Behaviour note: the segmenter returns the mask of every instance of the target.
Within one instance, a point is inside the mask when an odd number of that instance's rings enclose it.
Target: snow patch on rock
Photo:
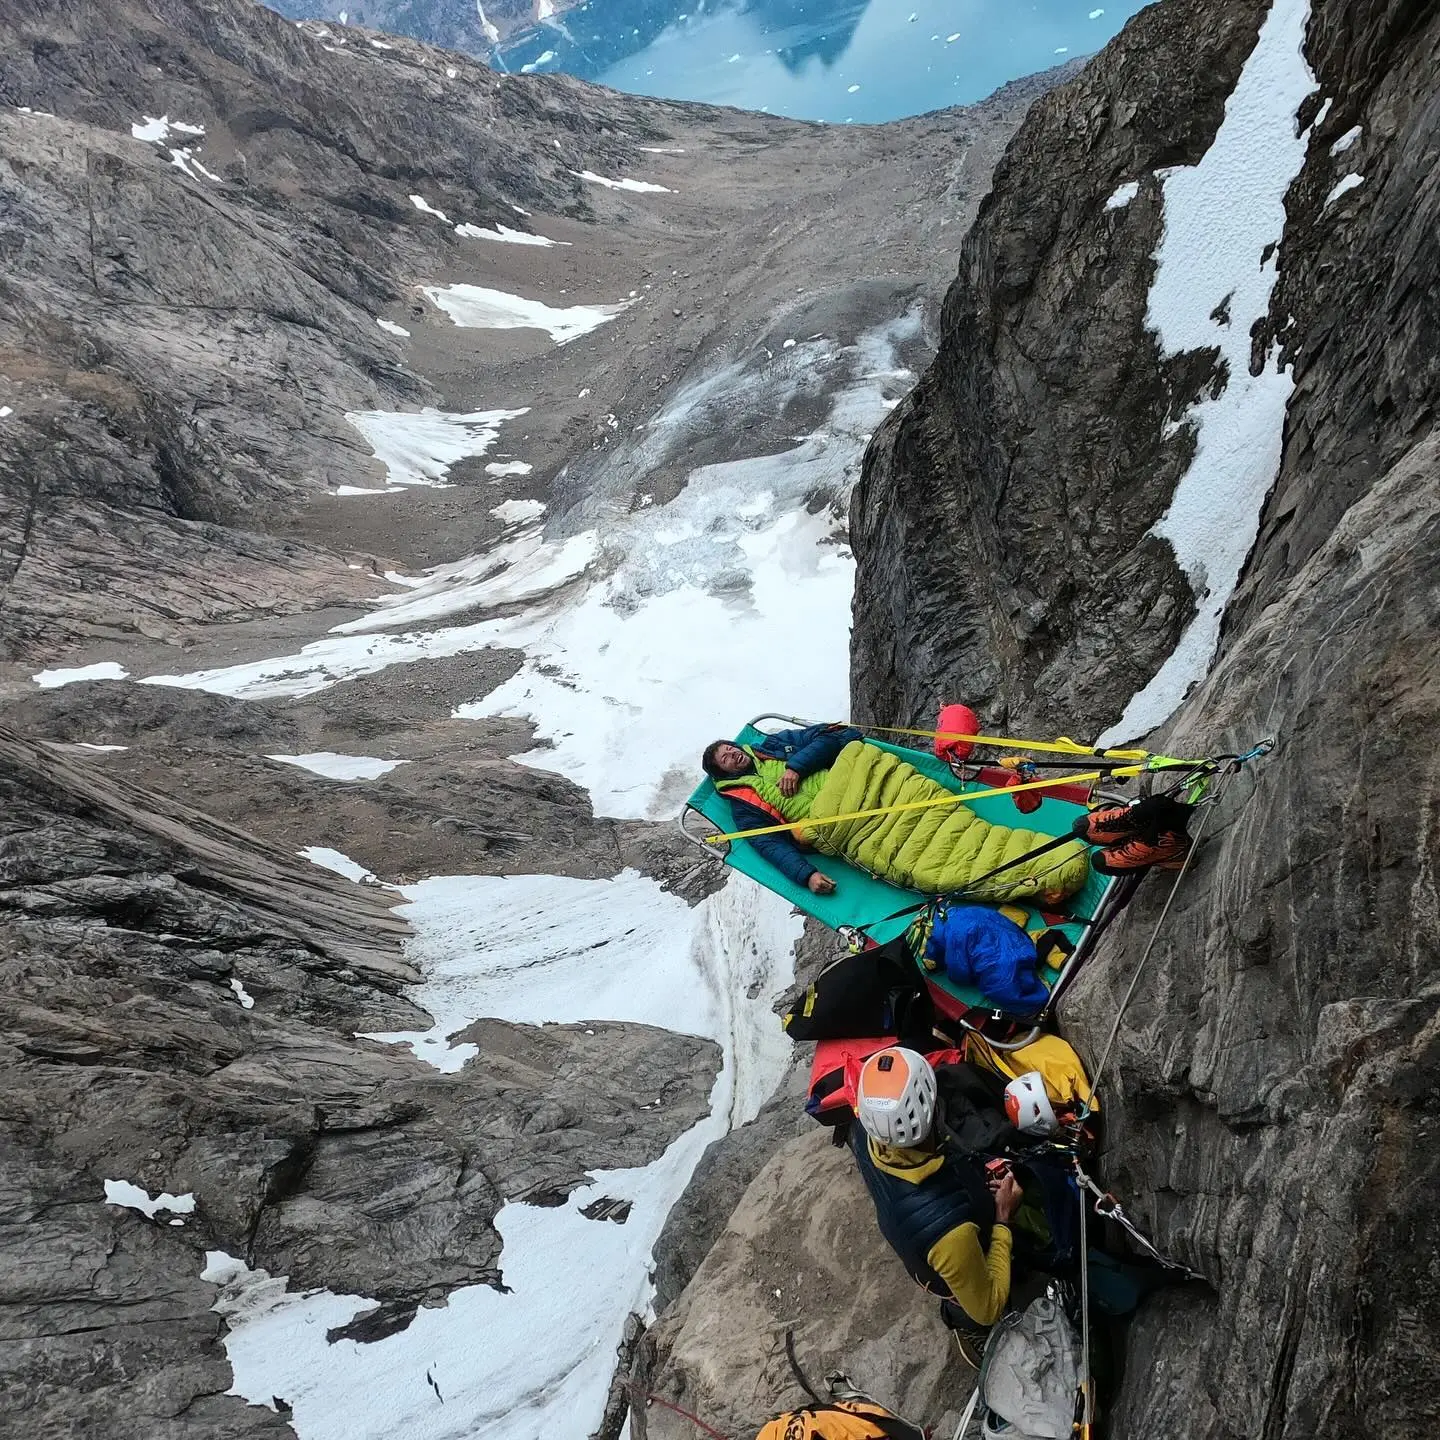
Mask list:
[[[303,858],[318,866],[358,883],[370,882],[378,883],[374,874],[341,852],[327,847],[311,846],[297,852]]]
[[[163,1192],[152,1198],[146,1190],[128,1181],[105,1179],[104,1184],[105,1204],[136,1210],[155,1220],[161,1210],[174,1217],[182,1217],[195,1211],[195,1199],[193,1193],[179,1195]],[[172,1225],[183,1225],[183,1218],[173,1218],[168,1222]]]
[[[655,183],[626,178],[614,179],[605,177],[587,169],[583,171],[574,171],[570,172],[583,180],[607,188],[635,193],[674,193],[667,187]]]
[[[538,247],[568,246],[572,242],[560,242],[534,233],[515,230],[502,224],[497,224],[494,229],[487,229],[467,223],[456,225],[455,232],[463,237],[482,239],[504,243]]]
[[[344,418],[365,437],[375,455],[386,467],[389,490],[415,485],[443,486],[452,466],[460,460],[485,454],[495,442],[501,423],[528,414],[528,406],[512,410],[492,410],[458,414],[427,408],[417,413],[389,412],[348,412]],[[335,493],[343,495],[382,493],[343,485]]]
[[[542,302],[511,295],[505,292],[468,284],[456,284],[444,287],[422,287],[424,294],[458,326],[465,328],[505,329],[530,328],[545,330],[557,344],[565,344],[605,324],[628,307],[629,301],[589,306],[551,307]]]
[[[510,499],[491,508],[490,514],[507,525],[514,525],[537,519],[545,513],[547,507],[544,502],[534,499]]]
[[[265,758],[298,767],[325,778],[342,781],[360,781],[373,779],[385,775],[407,761],[345,755],[332,752],[315,752],[299,755],[272,754]]]
[[[1352,147],[1360,138],[1363,132],[1362,126],[1357,125],[1349,129],[1332,144],[1329,151],[1330,157],[1337,157]],[[1320,123],[1318,116],[1316,123]]]
[[[1195,593],[1198,611],[1155,676],[1131,700],[1120,720],[1099,739],[1110,744],[1148,733],[1171,715],[1192,684],[1203,678],[1217,647],[1222,617],[1258,531],[1261,509],[1279,468],[1285,412],[1293,386],[1289,368],[1277,369],[1268,354],[1259,376],[1249,374],[1252,324],[1266,313],[1277,275],[1277,250],[1285,225],[1284,196],[1304,162],[1306,145],[1294,122],[1299,105],[1318,88],[1302,50],[1309,10],[1308,0],[1275,0],[1230,97],[1215,141],[1197,165],[1171,168],[1162,181],[1165,222],[1146,319],[1166,356],[1216,347],[1226,376],[1222,393],[1193,404],[1185,417],[1196,433],[1196,455],[1152,533],[1168,540]]]
[[[1364,176],[1357,173],[1351,173],[1342,178],[1330,191],[1323,202],[1322,209],[1327,208],[1344,195],[1364,183]]]
[[[86,666],[73,668],[61,668],[45,670],[32,676],[32,681],[43,688],[54,688],[76,682],[101,679],[123,680],[129,678],[129,672],[116,662],[100,662]]]

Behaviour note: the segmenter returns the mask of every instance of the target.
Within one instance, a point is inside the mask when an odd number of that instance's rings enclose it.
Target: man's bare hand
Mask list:
[[[807,882],[808,889],[812,892],[819,895],[826,895],[833,894],[837,888],[835,882],[823,873],[817,871],[812,873]]]
[[[1006,1174],[994,1191],[994,1199],[997,1222],[1008,1225],[1023,1197],[1023,1193],[1012,1172]]]
[[[789,797],[795,795],[802,778],[792,769],[787,767],[778,781],[778,787],[782,795]]]

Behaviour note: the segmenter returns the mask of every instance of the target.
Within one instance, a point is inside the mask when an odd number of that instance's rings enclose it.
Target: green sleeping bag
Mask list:
[[[973,880],[1049,842],[1053,837],[1029,830],[991,824],[979,818],[962,800],[955,803],[800,828],[799,836],[824,853],[837,856],[897,886],[927,894],[965,893],[967,898],[993,903],[1015,900],[1056,904],[1083,888],[1089,873],[1088,851],[1078,841],[1038,856],[1033,870],[1020,863],[971,890]],[[855,740],[843,749],[808,809],[809,820],[945,797],[953,793],[886,749]]]

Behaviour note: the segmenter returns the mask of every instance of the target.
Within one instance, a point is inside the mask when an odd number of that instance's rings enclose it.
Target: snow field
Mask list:
[[[558,242],[547,237],[532,233],[517,231],[500,223],[492,230],[466,223],[455,226],[456,233],[466,238],[484,239],[497,242],[547,248],[561,245],[568,246],[572,242]]]
[[[512,410],[479,411],[466,414],[449,413],[427,408],[415,414],[379,411],[346,413],[345,419],[361,433],[387,471],[387,492],[342,485],[335,493],[339,495],[386,493],[409,485],[444,485],[451,466],[460,460],[487,453],[497,437],[500,424],[528,413],[528,407]]]
[[[449,1037],[483,1016],[527,1024],[605,1021],[636,1023],[712,1039],[722,1046],[737,1123],[753,1117],[783,1070],[789,1045],[770,1010],[768,1000],[792,979],[791,949],[802,928],[786,902],[744,883],[731,883],[693,909],[650,878],[628,869],[609,881],[544,875],[436,877],[401,889],[408,903],[397,910],[416,931],[406,954],[423,968],[427,980],[407,993],[435,1019],[430,1031],[372,1034],[365,1038],[410,1045],[418,1057],[443,1070],[456,1070],[477,1052],[473,1044],[450,1045]],[[635,984],[637,966],[644,968],[645,984]]]
[[[303,1440],[517,1440],[584,1435],[600,1420],[626,1315],[648,1307],[650,1287],[645,1260],[704,1148],[721,1130],[713,1115],[682,1136],[651,1166],[596,1174],[556,1209],[508,1203],[497,1215],[503,1279],[512,1294],[477,1285],[453,1291],[441,1308],[422,1308],[406,1329],[374,1343],[326,1342],[326,1332],[376,1307],[373,1299],[327,1292],[287,1293],[283,1277],[275,1278],[211,1251],[202,1275],[224,1285],[216,1308],[230,1323],[225,1343],[235,1379],[231,1392],[270,1409],[277,1394],[293,1407],[291,1423]],[[625,1224],[587,1220],[579,1210],[602,1196],[633,1202]]]
[[[587,169],[579,172],[574,171],[570,172],[583,180],[606,188],[634,193],[674,193],[667,187],[655,183],[626,178],[614,179],[605,177]]]
[[[116,662],[101,662],[82,667],[49,669],[38,673],[32,677],[32,681],[43,688],[55,688],[70,683],[95,679],[110,679],[121,680],[129,678],[129,672]]]
[[[425,296],[448,316],[455,325],[464,328],[504,329],[531,328],[545,330],[556,344],[565,344],[594,330],[628,308],[628,301],[590,306],[554,307],[496,290],[468,284],[456,284],[444,287],[421,287]]]
[[[491,508],[490,514],[508,526],[523,524],[541,517],[548,508],[544,502],[532,499],[513,499],[502,502]]]
[[[699,468],[668,505],[629,509],[632,476],[658,465],[719,407],[738,404],[778,406],[834,355],[824,342],[798,346],[756,378],[726,366],[686,388],[634,440],[571,525],[594,523],[562,539],[529,532],[458,564],[438,567],[421,583],[291,656],[185,675],[155,676],[146,681],[256,698],[309,695],[343,678],[422,658],[444,657],[489,646],[523,647],[528,658],[515,677],[482,701],[458,707],[457,717],[517,716],[533,720],[545,747],[516,758],[561,773],[590,790],[597,814],[628,818],[668,817],[688,793],[702,746],[755,712],[803,713],[807,719],[843,718],[848,708],[848,638],[853,565],[830,511],[806,508],[814,493],[844,494],[854,476],[870,433],[887,411],[887,390],[910,379],[894,352],[920,321],[912,314],[866,335],[845,357],[853,377],[833,398],[826,425],[788,451]],[[509,616],[412,633],[375,634],[462,611],[523,603],[528,607]],[[732,713],[741,695],[746,714]]]
[[[361,781],[377,778],[390,772],[407,761],[343,755],[332,752],[315,752],[299,755],[267,754],[268,759],[301,768],[324,778],[341,781]]]
[[[1196,431],[1196,454],[1153,533],[1168,540],[1196,595],[1198,611],[1155,676],[1132,698],[1120,720],[1098,740],[1112,744],[1146,734],[1165,721],[1207,670],[1218,643],[1221,619],[1258,533],[1261,510],[1280,464],[1284,416],[1293,384],[1290,371],[1274,369],[1268,355],[1260,375],[1249,374],[1251,325],[1267,312],[1277,273],[1277,252],[1285,224],[1284,196],[1304,162],[1306,141],[1295,125],[1298,106],[1318,87],[1302,52],[1309,11],[1308,0],[1274,0],[1230,98],[1216,139],[1197,165],[1171,169],[1162,181],[1165,222],[1146,318],[1165,356],[1216,347],[1227,378],[1221,395],[1192,404],[1185,419]]]
[[[326,1343],[326,1333],[375,1307],[372,1299],[327,1292],[288,1293],[285,1283],[219,1252],[208,1252],[202,1277],[223,1288],[216,1306],[231,1326],[225,1341],[235,1380],[232,1392],[263,1406],[283,1395],[302,1440],[380,1440],[391,1435],[526,1440],[567,1430],[557,1417],[584,1417],[573,1433],[583,1433],[601,1413],[626,1317],[650,1306],[649,1257],[659,1231],[708,1143],[755,1115],[783,1072],[790,1046],[769,1008],[770,998],[793,979],[793,947],[803,923],[780,898],[734,881],[693,909],[648,878],[628,870],[608,881],[542,875],[438,877],[402,888],[415,937],[409,953],[424,966],[428,979],[411,993],[437,1020],[432,1032],[369,1037],[410,1046],[441,1070],[455,1070],[477,1052],[471,1044],[450,1045],[449,1036],[482,1015],[526,1023],[622,1020],[707,1036],[721,1042],[724,1060],[711,1094],[711,1112],[648,1166],[599,1172],[557,1209],[508,1202],[496,1217],[506,1295],[485,1285],[461,1288],[438,1309],[422,1309],[408,1328],[374,1344]],[[602,1196],[633,1202],[625,1224],[586,1220],[580,1209]],[[337,870],[360,871],[346,856],[315,850],[309,856]],[[645,967],[646,984],[635,984],[637,962]]]
[[[358,883],[367,881],[377,883],[376,878],[373,874],[341,852],[327,847],[312,847],[304,848],[298,852],[301,856],[316,865]]]

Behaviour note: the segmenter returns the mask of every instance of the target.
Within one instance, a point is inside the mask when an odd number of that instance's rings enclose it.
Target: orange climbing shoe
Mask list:
[[[1088,843],[1101,846],[1117,846],[1135,833],[1130,809],[1127,805],[1094,810],[1076,820],[1072,829],[1076,837]]]
[[[1182,867],[1191,847],[1191,838],[1183,833],[1169,832],[1159,835],[1153,843],[1134,835],[1120,844],[1104,849],[1093,857],[1092,864],[1102,874],[1119,875],[1150,868],[1175,871]]]

